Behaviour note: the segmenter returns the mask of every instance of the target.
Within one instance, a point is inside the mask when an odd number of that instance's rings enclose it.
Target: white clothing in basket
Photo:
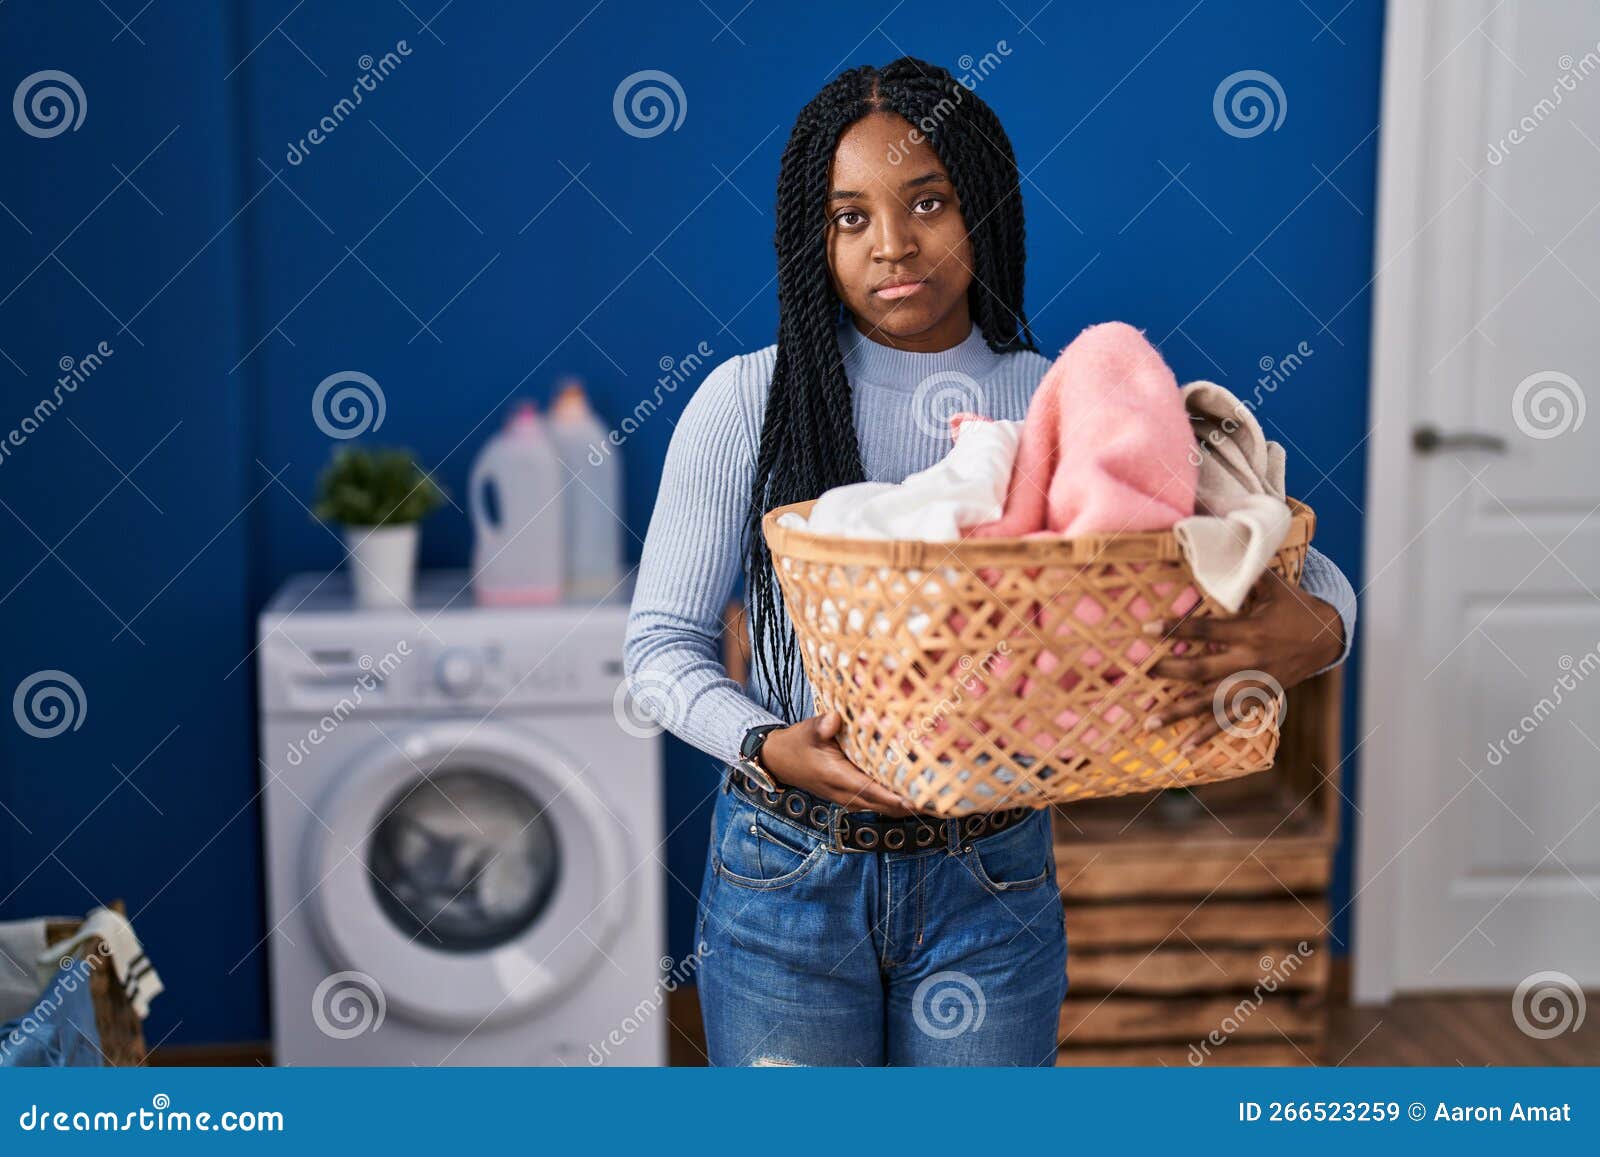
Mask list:
[[[832,488],[819,497],[807,518],[791,512],[780,517],[778,525],[852,538],[959,541],[963,530],[998,517],[1003,508],[1022,425],[1021,421],[996,421],[958,414],[950,419],[955,446],[936,465],[907,476],[902,483],[865,482]],[[839,629],[839,611],[832,599],[825,599],[819,609],[832,632]],[[905,627],[913,634],[920,634],[929,622],[926,613],[908,614]],[[861,610],[852,607],[846,617],[848,631],[860,630],[864,621]],[[888,631],[887,619],[879,612],[872,627],[878,634]],[[884,656],[884,666],[894,669],[893,656]],[[880,567],[879,578],[889,580],[889,569]],[[918,582],[922,575],[912,570],[906,577]],[[858,568],[849,567],[846,575],[853,580]],[[945,567],[946,580],[954,580],[954,572]],[[940,588],[932,584],[927,591],[935,596]]]
[[[820,533],[867,539],[907,539],[929,541],[957,541],[965,528],[997,519],[1003,509],[1022,424],[1018,421],[953,421],[955,442],[948,454],[933,466],[907,476],[902,483],[863,482],[832,488],[818,498],[808,519],[791,512],[780,517],[779,525]]]

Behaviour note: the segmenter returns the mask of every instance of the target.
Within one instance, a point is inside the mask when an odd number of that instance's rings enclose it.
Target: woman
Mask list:
[[[699,988],[712,1064],[897,1064],[1044,1065],[1054,1063],[1066,948],[1047,810],[993,813],[984,835],[964,839],[957,825],[924,816],[852,765],[837,745],[838,716],[815,716],[758,521],[764,511],[858,480],[897,481],[936,462],[949,447],[938,416],[925,413],[930,381],[967,386],[973,406],[996,418],[1021,419],[1046,368],[1023,312],[1024,231],[1017,165],[1005,131],[987,105],[937,66],[906,57],[883,67],[845,71],[801,111],[782,158],[777,201],[778,343],[718,365],[690,400],[673,435],[640,564],[625,651],[629,683],[641,704],[671,732],[730,766],[718,793],[698,912]],[[1157,675],[1197,681],[1196,691],[1156,721],[1211,714],[1211,688],[1237,670],[1263,671],[1286,687],[1343,659],[1354,622],[1354,595],[1339,569],[1312,550],[1300,591],[1264,583],[1247,615],[1230,622],[1167,625],[1171,635],[1225,643],[1225,652],[1162,661]],[[754,658],[750,695],[729,677],[719,658],[720,612],[743,569]]]

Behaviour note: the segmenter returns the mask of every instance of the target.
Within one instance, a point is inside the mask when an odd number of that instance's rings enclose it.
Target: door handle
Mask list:
[[[1463,431],[1452,433],[1445,433],[1430,425],[1423,425],[1414,429],[1412,436],[1412,447],[1419,453],[1428,454],[1444,450],[1483,450],[1502,454],[1507,448],[1506,440],[1500,436],[1480,431]]]

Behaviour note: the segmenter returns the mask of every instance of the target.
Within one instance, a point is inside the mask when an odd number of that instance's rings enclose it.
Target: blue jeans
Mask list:
[[[836,852],[825,837],[751,804],[725,782],[718,795],[697,913],[698,982],[710,1061],[712,1065],[894,1065],[1029,1066],[1054,1064],[1060,1008],[1066,992],[1066,938],[1047,809],[988,837],[911,852]]]

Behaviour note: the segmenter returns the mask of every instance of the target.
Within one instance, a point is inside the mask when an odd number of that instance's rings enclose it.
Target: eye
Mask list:
[[[863,214],[854,210],[845,210],[834,217],[834,224],[840,228],[848,230],[857,228],[865,219]]]
[[[935,196],[930,196],[922,199],[915,203],[913,207],[916,210],[923,211],[924,215],[932,212],[943,206],[945,200],[941,197]],[[924,210],[925,206],[931,207]]]

